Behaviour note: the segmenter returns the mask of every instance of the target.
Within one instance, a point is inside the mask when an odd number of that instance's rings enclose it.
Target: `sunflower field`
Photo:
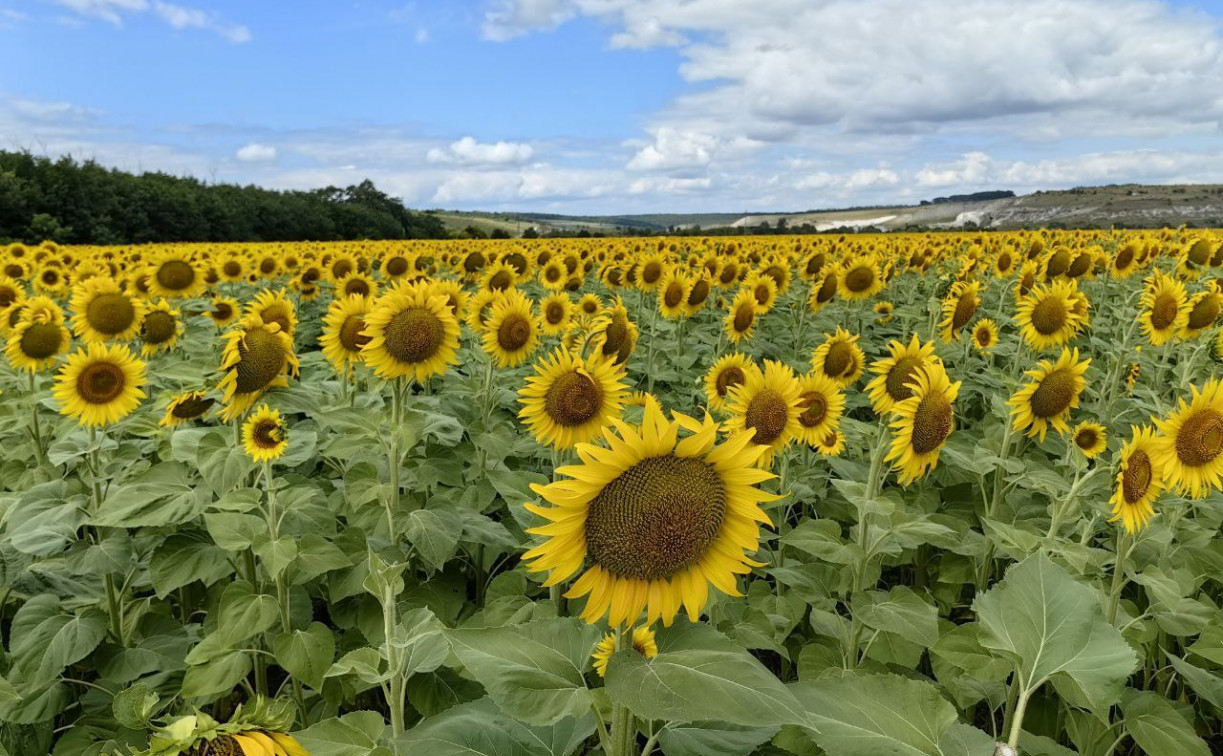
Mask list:
[[[1223,234],[1183,229],[809,236],[65,247],[9,245],[0,258],[0,756],[570,756],[814,756],[1223,754],[1223,384]]]

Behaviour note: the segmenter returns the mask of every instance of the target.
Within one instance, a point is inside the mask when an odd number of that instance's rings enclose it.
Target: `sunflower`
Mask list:
[[[486,326],[488,316],[491,312],[492,304],[500,296],[497,292],[485,290],[478,290],[473,294],[468,302],[465,320],[470,329],[477,333],[482,333]]]
[[[1094,459],[1106,449],[1107,443],[1107,432],[1105,427],[1098,423],[1090,421],[1084,421],[1076,425],[1072,434],[1073,443],[1083,454],[1088,459]]]
[[[843,298],[849,301],[855,301],[867,299],[882,290],[884,283],[877,260],[872,256],[865,256],[852,261],[848,261],[844,266],[840,286]]]
[[[265,279],[271,279],[276,277],[281,271],[281,264],[276,255],[272,253],[266,253],[259,256],[255,263],[254,270],[255,274],[260,278]]]
[[[291,702],[256,697],[253,701],[238,705],[228,723],[221,724],[207,714],[197,710],[194,714],[178,717],[155,729],[151,738],[152,745],[150,749],[133,754],[133,756],[310,756],[309,752],[292,736],[286,733],[293,725],[294,715]]]
[[[33,280],[34,289],[38,292],[45,295],[58,298],[66,289],[68,284],[67,277],[59,262],[54,260],[50,260],[44,263]]]
[[[144,303],[124,293],[112,278],[93,277],[76,285],[73,290],[71,308],[74,314],[71,320],[72,329],[78,338],[87,343],[111,341],[130,341],[139,333],[144,312]]]
[[[386,255],[382,260],[380,266],[380,272],[383,278],[387,280],[395,280],[404,276],[410,272],[412,268],[412,261],[404,254],[396,252]]]
[[[364,333],[370,340],[361,347],[366,364],[383,380],[412,376],[419,383],[445,371],[448,365],[456,361],[460,332],[458,320],[448,307],[443,296],[430,294],[426,286],[405,285],[379,298],[366,316]]]
[[[933,343],[922,344],[915,333],[907,345],[893,339],[888,346],[889,356],[873,363],[870,371],[876,375],[867,385],[866,390],[876,413],[881,416],[891,411],[896,404],[911,398],[914,390],[911,381],[921,369],[939,359],[935,356]]]
[[[887,301],[879,301],[874,307],[874,311],[876,315],[876,322],[880,324],[890,323],[894,318],[894,303]]]
[[[2,314],[15,304],[21,302],[25,297],[25,287],[18,281],[10,277],[0,274],[0,314]]]
[[[800,406],[802,395],[800,386],[791,368],[777,361],[766,360],[762,370],[751,371],[744,382],[730,390],[727,410],[731,414],[725,425],[729,432],[754,431],[751,444],[765,447],[767,451],[761,458],[760,463],[767,467],[775,453],[783,449],[800,433],[801,427],[798,418],[804,408]]]
[[[1109,522],[1120,521],[1127,532],[1131,534],[1138,533],[1155,514],[1153,504],[1164,487],[1164,477],[1158,459],[1158,441],[1154,430],[1148,426],[1140,428],[1132,425],[1132,438],[1120,450],[1120,469],[1116,477],[1117,485],[1110,500],[1112,512]]]
[[[234,252],[226,252],[221,256],[216,265],[217,272],[221,280],[232,283],[244,280],[248,273],[248,262],[244,255]]]
[[[755,298],[750,290],[745,288],[739,290],[732,301],[724,323],[729,342],[736,344],[752,335],[757,320],[758,308]]]
[[[843,433],[839,430],[835,430],[824,434],[815,441],[812,446],[817,452],[826,457],[837,457],[842,453],[845,447],[845,438]]]
[[[1192,396],[1188,404],[1182,397],[1177,408],[1165,420],[1155,419],[1160,433],[1155,442],[1154,456],[1168,487],[1187,493],[1194,499],[1203,498],[1212,488],[1223,489],[1223,386],[1217,378],[1212,378],[1201,388],[1191,387]]]
[[[744,284],[744,288],[750,290],[756,302],[758,312],[765,313],[772,308],[779,293],[777,285],[773,278],[754,273]]]
[[[159,424],[164,427],[177,427],[188,423],[203,416],[216,404],[216,400],[210,397],[203,391],[196,390],[182,393],[172,398]]]
[[[172,250],[163,253],[151,264],[147,272],[147,285],[151,294],[166,298],[187,298],[198,296],[207,286],[204,276],[188,254]]]
[[[599,296],[593,293],[587,293],[582,296],[577,305],[578,309],[583,315],[591,317],[598,315],[604,306]]]
[[[1021,301],[1038,283],[1037,279],[1039,271],[1039,267],[1037,262],[1033,260],[1027,260],[1021,266],[1015,288],[1015,293],[1016,301]]]
[[[355,255],[348,253],[338,253],[328,264],[327,273],[332,281],[338,281],[353,272],[360,270],[360,266]]]
[[[837,270],[830,270],[812,289],[808,301],[808,306],[811,312],[818,313],[824,306],[835,298],[838,292],[839,284]]]
[[[856,342],[861,338],[839,327],[835,334],[825,334],[827,339],[815,350],[812,360],[812,367],[818,372],[835,381],[844,388],[855,383],[865,370],[865,354]]]
[[[109,425],[121,420],[135,410],[146,395],[142,389],[146,381],[146,364],[134,357],[129,349],[122,345],[106,345],[94,343],[71,354],[59,370],[52,393],[61,408],[61,414],[77,419],[82,426],[93,427]]]
[[[323,321],[323,332],[319,340],[324,355],[339,374],[347,376],[356,364],[362,362],[363,356],[362,350],[371,338],[364,333],[366,325],[365,319],[372,309],[373,304],[370,298],[357,295],[352,295],[346,298],[333,300]]]
[[[1078,289],[1072,281],[1057,281],[1050,285],[1038,284],[1019,301],[1016,313],[1016,321],[1020,329],[1020,334],[1031,347],[1039,351],[1062,346],[1072,339],[1079,329],[1081,319],[1076,309]]]
[[[939,454],[954,426],[954,404],[962,382],[951,383],[941,362],[934,361],[920,367],[910,381],[912,396],[894,405],[891,425],[894,437],[885,461],[894,462],[898,470],[898,480],[904,486],[921,478],[937,464]]]
[[[1198,293],[1188,300],[1186,307],[1187,313],[1180,337],[1187,340],[1196,337],[1216,324],[1223,309],[1223,294],[1212,288]]]
[[[357,295],[365,297],[376,297],[378,292],[378,284],[368,275],[357,271],[353,271],[335,282],[335,295],[337,299],[346,298],[353,295]]]
[[[217,386],[227,407],[221,414],[223,421],[228,422],[246,412],[269,387],[287,385],[287,375],[297,375],[298,360],[294,352],[291,339],[282,331],[277,323],[265,323],[256,313],[245,315],[225,336],[225,345],[222,352],[221,369],[225,373]]]
[[[659,312],[664,318],[673,319],[685,317],[689,314],[688,307],[688,297],[693,285],[692,279],[682,270],[676,268],[670,270],[665,274],[658,288],[658,302]]]
[[[638,287],[647,291],[653,291],[659,286],[669,268],[666,258],[661,253],[652,253],[644,258],[637,269],[638,273]]]
[[[984,318],[975,325],[972,332],[972,342],[975,349],[982,353],[987,353],[993,349],[997,344],[999,340],[999,332],[998,327],[994,320],[988,318]]]
[[[180,312],[163,299],[148,308],[141,325],[140,334],[142,343],[141,355],[147,358],[161,351],[169,351],[176,345],[181,329]]]
[[[1110,259],[1110,273],[1112,277],[1121,280],[1128,278],[1137,270],[1137,256],[1140,250],[1140,245],[1136,240],[1123,244]]]
[[[558,349],[536,364],[534,373],[519,392],[522,408],[518,416],[540,443],[558,449],[568,449],[579,443],[587,443],[596,438],[604,427],[620,416],[627,388],[623,367],[608,359],[596,356],[586,358],[563,349]]]
[[[504,292],[514,287],[518,279],[517,271],[511,266],[503,262],[498,262],[486,267],[482,274],[480,288],[485,291]]]
[[[778,497],[755,487],[774,476],[754,466],[767,447],[751,444],[749,434],[735,434],[719,445],[717,425],[708,415],[701,421],[675,413],[669,422],[655,400],[648,398],[640,426],[616,420],[604,436],[604,445],[580,444],[576,448],[581,464],[562,467],[556,471],[568,479],[531,487],[551,506],[525,505],[549,523],[527,531],[548,539],[523,555],[530,572],[551,572],[544,585],[555,585],[584,569],[566,596],[572,598],[588,597],[581,617],[592,624],[606,615],[614,628],[631,624],[645,611],[648,625],[660,620],[669,627],[682,606],[695,622],[707,604],[709,584],[728,595],[740,595],[735,577],[761,564],[749,558],[759,547],[759,523],[772,523],[759,504]],[[682,426],[689,434],[678,437]]]
[[[298,323],[295,306],[283,289],[274,291],[269,289],[265,289],[257,294],[254,300],[246,304],[246,314],[254,314],[259,316],[264,323],[274,323],[279,325],[281,332],[287,335],[291,340],[294,336]]]
[[[35,372],[51,367],[57,356],[69,350],[71,335],[63,324],[63,313],[55,302],[45,297],[37,296],[28,300],[19,309],[15,309],[8,315],[17,317],[16,324],[9,330],[5,351],[6,357],[14,369]]]
[[[277,460],[283,456],[288,445],[288,433],[279,410],[271,410],[266,404],[262,404],[249,415],[242,427],[242,439],[245,452],[256,462],[268,462]]]
[[[942,303],[942,319],[939,324],[941,338],[945,341],[952,341],[958,339],[961,331],[972,319],[981,303],[979,294],[980,283],[976,281],[969,282],[963,281],[958,281],[953,284],[949,293]]]
[[[540,326],[534,312],[532,301],[515,288],[505,292],[493,303],[482,339],[482,345],[485,352],[496,360],[497,365],[502,369],[516,367],[528,359],[538,345],[540,334]]]
[[[568,276],[568,272],[563,264],[560,260],[552,259],[540,269],[539,276],[540,283],[546,288],[552,290],[559,290],[563,287]]]
[[[604,357],[614,357],[617,363],[624,364],[635,349],[638,336],[637,326],[628,318],[627,310],[618,296],[610,307],[591,324],[592,340],[592,348]]]
[[[553,335],[564,332],[570,326],[573,304],[568,294],[562,291],[558,291],[549,295],[542,300],[540,305],[541,313],[541,328],[544,334]]]
[[[206,314],[217,327],[223,328],[236,320],[240,313],[240,303],[232,297],[224,296],[218,296],[211,300],[211,306]]]
[[[1139,301],[1140,307],[1140,322],[1144,333],[1152,345],[1159,346],[1167,342],[1183,331],[1187,324],[1189,312],[1184,284],[1156,269],[1146,283],[1145,290]]]
[[[726,406],[726,401],[732,389],[746,382],[748,375],[753,372],[759,372],[759,368],[749,356],[739,353],[733,353],[722,356],[705,375],[705,391],[709,408],[715,410],[723,410]]]
[[[845,404],[845,398],[838,384],[821,374],[813,372],[798,377],[799,392],[798,440],[811,446],[816,446],[820,440],[837,431]]]
[[[1064,349],[1056,362],[1041,360],[1035,368],[1025,373],[1032,380],[1013,395],[1007,404],[1012,407],[1013,428],[1017,431],[1025,431],[1029,437],[1038,437],[1042,443],[1050,426],[1062,434],[1069,430],[1067,420],[1072,409],[1077,407],[1086,382],[1083,376],[1090,364],[1090,359],[1080,360],[1078,349]]]
[[[647,625],[642,625],[633,629],[629,639],[631,648],[645,659],[651,659],[657,656],[658,650],[654,631]],[[607,667],[613,654],[617,649],[617,633],[608,633],[598,643],[592,656],[593,666],[599,677],[605,677]]]

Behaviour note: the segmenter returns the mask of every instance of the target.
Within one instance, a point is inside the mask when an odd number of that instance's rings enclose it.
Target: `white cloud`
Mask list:
[[[239,44],[251,41],[252,35],[247,27],[227,22],[214,13],[158,0],[52,0],[57,4],[74,12],[82,17],[98,19],[121,27],[125,16],[150,13],[175,29],[194,29],[210,31],[220,35],[232,43]]]
[[[501,141],[494,143],[480,143],[470,136],[465,136],[450,144],[447,149],[433,148],[427,152],[426,159],[429,163],[440,164],[448,163],[473,166],[478,165],[487,165],[494,166],[526,163],[532,157],[534,150],[530,144]]]
[[[572,3],[565,0],[498,0],[491,9],[486,12],[482,29],[484,38],[495,41],[505,41],[538,30],[555,28],[576,16],[576,10]]]
[[[700,168],[709,165],[718,146],[718,139],[714,136],[693,131],[682,131],[669,127],[662,127],[654,131],[654,142],[640,149],[627,164],[628,170],[666,170]]]
[[[275,160],[277,156],[277,151],[275,147],[254,143],[250,143],[240,148],[236,153],[237,159],[244,162],[256,163],[263,162],[271,162]]]
[[[421,27],[416,30],[414,37],[417,44],[426,44],[430,38],[430,34],[428,28]]]

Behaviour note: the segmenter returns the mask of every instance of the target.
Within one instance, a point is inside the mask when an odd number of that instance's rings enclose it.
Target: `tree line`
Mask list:
[[[343,188],[331,186],[313,191],[276,191],[253,186],[206,183],[194,178],[155,172],[136,175],[67,156],[54,159],[25,152],[0,151],[0,241],[36,243],[46,240],[72,244],[133,244],[137,243],[279,241],[426,238],[447,238],[447,231],[442,221],[431,213],[409,211],[400,200],[377,189],[369,180]]]

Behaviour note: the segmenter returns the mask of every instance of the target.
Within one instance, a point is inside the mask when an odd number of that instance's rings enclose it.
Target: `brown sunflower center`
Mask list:
[[[855,361],[851,344],[847,341],[840,340],[831,345],[825,357],[824,364],[824,371],[829,377],[836,378],[845,376],[853,370]]]
[[[403,275],[409,270],[409,264],[406,258],[399,256],[395,256],[388,259],[385,266],[385,270],[390,277],[398,277]]]
[[[489,281],[489,289],[496,291],[503,291],[507,289],[512,285],[513,281],[510,273],[506,271],[502,270],[494,274]]]
[[[8,307],[19,297],[19,292],[13,287],[6,285],[0,285],[0,310]]]
[[[567,427],[580,426],[598,415],[603,406],[604,397],[602,388],[589,376],[582,372],[570,371],[557,377],[547,391],[545,397],[545,412],[557,424]]]
[[[470,273],[477,271],[484,267],[485,263],[485,257],[480,253],[476,252],[468,255],[464,260],[464,270]]]
[[[838,287],[838,280],[835,275],[829,274],[824,279],[816,295],[816,299],[817,303],[822,304],[826,303],[832,299],[835,295]]]
[[[975,313],[978,305],[977,299],[974,294],[969,293],[961,296],[957,302],[953,313],[951,325],[953,329],[958,330],[964,327],[971,319]]]
[[[388,354],[398,362],[412,364],[422,362],[434,356],[441,347],[444,335],[444,324],[432,311],[418,307],[412,307],[395,314],[384,328],[385,347]]]
[[[918,454],[926,454],[937,450],[950,434],[952,428],[953,414],[951,404],[941,391],[933,391],[922,398],[913,416],[911,444],[913,451]]]
[[[173,405],[170,411],[172,416],[184,420],[190,420],[201,416],[205,413],[216,403],[215,399],[199,395],[189,395]]]
[[[46,359],[58,353],[64,341],[64,335],[61,327],[51,323],[33,323],[23,332],[20,342],[21,352],[26,356],[33,359]]]
[[[789,418],[789,407],[784,397],[776,390],[765,388],[760,391],[751,399],[746,410],[744,419],[745,427],[755,431],[752,441],[760,445],[770,445],[780,438],[786,429]]]
[[[364,296],[368,296],[371,291],[368,281],[360,278],[354,278],[346,282],[344,288],[344,294],[347,296],[355,295]]]
[[[706,280],[701,279],[695,282],[687,297],[687,304],[691,307],[698,307],[708,298],[710,291],[710,285]]]
[[[561,268],[555,265],[550,265],[545,271],[545,277],[547,281],[554,283],[562,279],[563,274]]]
[[[270,419],[258,421],[252,430],[252,440],[255,445],[263,449],[274,449],[283,441],[283,430],[278,422]]]
[[[1184,464],[1191,467],[1203,466],[1215,460],[1223,451],[1223,415],[1212,409],[1203,409],[1192,413],[1185,419],[1176,434],[1175,445],[1178,458]]]
[[[1153,468],[1151,460],[1147,453],[1141,449],[1133,452],[1129,457],[1122,475],[1122,492],[1125,502],[1132,505],[1141,500],[1147,493],[1153,480]]]
[[[732,388],[745,382],[746,376],[742,368],[733,365],[720,371],[715,380],[716,391],[719,397],[725,397]]]
[[[92,298],[87,305],[85,313],[87,322],[93,329],[106,336],[110,336],[121,333],[131,327],[136,317],[135,308],[128,297],[120,293],[103,293]]]
[[[1191,247],[1187,256],[1190,261],[1197,265],[1205,265],[1209,260],[1212,252],[1210,243],[1204,239],[1198,239]]]
[[[125,373],[119,365],[109,362],[95,362],[85,366],[78,376],[76,384],[77,393],[82,400],[91,404],[106,404],[118,398],[123,392],[126,382]]]
[[[1062,298],[1058,296],[1047,296],[1039,301],[1032,309],[1031,320],[1034,329],[1044,337],[1056,333],[1065,326],[1069,315],[1069,310]]]
[[[1066,272],[1070,264],[1070,259],[1069,252],[1065,250],[1060,250],[1050,257],[1046,270],[1047,274],[1050,278],[1060,275]]]
[[[697,563],[719,536],[728,500],[725,487],[716,470],[700,460],[668,454],[644,459],[626,470],[605,486],[590,504],[586,522],[586,539],[591,560],[617,576],[647,580],[667,578]]]
[[[1078,278],[1087,272],[1090,268],[1092,261],[1092,256],[1085,252],[1078,255],[1068,269],[1067,274],[1072,278]]]
[[[352,272],[355,268],[352,262],[346,259],[342,259],[334,263],[331,268],[333,277],[340,279]]]
[[[908,385],[918,369],[922,367],[924,361],[919,358],[911,356],[905,356],[898,359],[888,372],[885,381],[885,387],[888,395],[896,402],[904,401],[913,395],[913,389]]]
[[[558,325],[563,321],[565,313],[565,308],[560,302],[550,302],[545,309],[545,315],[547,322],[551,325]]]
[[[244,336],[238,347],[240,359],[236,366],[236,393],[247,394],[261,391],[281,374],[287,358],[284,347],[278,335],[263,328],[257,328],[245,331]]]
[[[678,283],[671,283],[667,288],[664,294],[664,302],[667,307],[672,308],[677,307],[684,299],[684,293],[682,285]]]
[[[497,342],[501,349],[507,352],[514,352],[522,349],[529,343],[532,333],[532,325],[529,319],[516,312],[511,312],[504,317],[497,331]]]
[[[1162,330],[1171,326],[1175,321],[1179,308],[1178,298],[1174,294],[1165,292],[1156,297],[1151,306],[1150,321],[1152,326],[1157,330]]]
[[[210,314],[214,320],[223,321],[230,319],[233,315],[233,308],[228,302],[215,302],[212,310]]]
[[[1188,328],[1195,330],[1200,330],[1210,327],[1220,315],[1220,297],[1212,294],[1204,297],[1194,304],[1190,311],[1188,321]]]
[[[824,421],[828,407],[827,398],[820,392],[813,391],[804,393],[800,398],[799,405],[803,410],[798,417],[799,422],[806,428],[814,428]]]
[[[188,263],[181,260],[170,260],[161,264],[156,271],[155,277],[158,283],[162,288],[172,291],[181,291],[189,288],[194,284],[196,277],[196,270]]]
[[[641,269],[641,280],[647,284],[655,284],[662,275],[662,266],[656,262],[649,262]]]
[[[5,275],[14,278],[21,278],[25,276],[25,268],[19,264],[12,263],[5,266],[4,271]]]
[[[1098,434],[1093,428],[1082,428],[1076,435],[1074,440],[1077,446],[1081,449],[1086,450],[1090,450],[1094,448],[1098,439]]]
[[[363,333],[365,326],[364,317],[352,315],[347,317],[340,327],[339,332],[339,340],[342,347],[349,352],[358,352],[370,341],[370,337]]]
[[[872,268],[868,266],[859,266],[850,270],[845,276],[844,283],[846,288],[853,293],[859,293],[867,290],[873,285],[875,278],[875,274]]]
[[[734,330],[738,333],[746,333],[753,325],[755,314],[753,306],[749,303],[744,303],[737,308],[734,315],[733,322]]]
[[[1068,369],[1059,369],[1051,372],[1042,379],[1030,399],[1031,410],[1036,417],[1043,419],[1055,417],[1068,409],[1077,396],[1075,375]]]
[[[719,277],[719,282],[724,285],[728,284],[737,279],[738,275],[738,269],[735,265],[731,264],[723,268]]]
[[[160,344],[168,341],[175,336],[177,328],[177,322],[173,315],[161,310],[154,310],[145,317],[141,330],[141,338],[147,344]]]
[[[265,257],[260,261],[259,268],[260,272],[265,275],[269,275],[275,272],[277,268],[277,264],[275,260],[271,258]]]
[[[242,271],[241,264],[235,260],[229,260],[224,263],[222,267],[223,273],[228,277],[235,278],[241,275]]]
[[[1125,245],[1117,254],[1114,265],[1116,269],[1121,270],[1127,269],[1134,259],[1135,253],[1135,248],[1129,245]]]

